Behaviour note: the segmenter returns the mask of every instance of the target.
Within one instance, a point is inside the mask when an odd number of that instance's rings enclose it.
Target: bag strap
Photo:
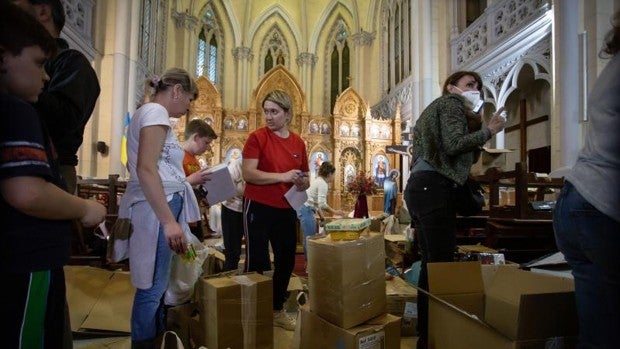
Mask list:
[[[163,335],[161,346],[160,348],[163,349],[168,349],[173,348],[180,349],[184,349],[184,345],[179,337],[176,332],[172,331],[166,331]],[[174,342],[176,342],[176,346],[175,347]]]

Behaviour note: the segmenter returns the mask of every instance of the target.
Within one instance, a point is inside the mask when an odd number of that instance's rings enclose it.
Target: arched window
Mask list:
[[[220,47],[219,28],[217,24],[216,17],[213,11],[210,7],[207,7],[205,14],[202,20],[202,26],[198,38],[198,46],[196,64],[196,75],[199,76],[203,75],[216,85],[218,82],[219,75],[218,73],[220,69],[219,65],[221,48]]]
[[[466,26],[468,26],[474,22],[484,11],[487,6],[487,0],[466,0],[466,7],[465,11],[466,21]]]
[[[332,113],[338,94],[350,86],[350,62],[349,31],[345,22],[340,17],[336,22],[332,31],[328,49],[329,57],[328,75],[330,84],[329,89],[329,101],[330,101],[328,113]]]
[[[262,74],[266,73],[276,65],[289,66],[288,58],[289,56],[287,43],[278,27],[274,26],[266,37],[261,47],[262,65]]]
[[[160,74],[165,68],[164,64],[165,56],[164,49],[166,40],[165,36],[167,24],[165,16],[166,12],[166,4],[159,0],[141,0],[140,35],[138,50],[137,78],[136,82],[139,87],[144,83],[144,78],[154,74]],[[136,106],[140,105],[144,99],[144,89],[138,88],[136,94]]]
[[[410,74],[411,70],[411,37],[410,33],[411,23],[411,0],[399,0],[401,1],[385,2],[383,10],[383,17],[386,23],[383,27],[385,40],[382,52],[384,59],[385,68],[384,70],[385,74],[383,78],[385,90],[388,93],[397,85],[407,78]]]
[[[402,29],[400,18],[400,10],[397,5],[395,13],[394,20],[395,27],[394,28],[394,40],[393,53],[394,59],[395,79],[396,85],[401,79],[401,35],[401,27]]]

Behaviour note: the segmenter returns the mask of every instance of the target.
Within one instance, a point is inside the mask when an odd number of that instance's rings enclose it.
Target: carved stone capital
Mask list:
[[[351,36],[353,43],[359,46],[371,46],[375,38],[375,33],[372,33],[361,30],[360,32],[356,33]]]
[[[249,61],[252,61],[254,55],[253,55],[252,51],[249,47],[245,47],[241,46],[240,47],[234,48],[232,52],[235,59],[239,61],[239,60],[243,60],[245,59]]]
[[[300,66],[309,65],[313,68],[317,61],[317,58],[315,54],[307,52],[303,52],[298,55],[296,61],[299,67]]]
[[[199,19],[196,17],[189,14],[185,12],[178,12],[173,10],[172,15],[173,20],[176,28],[183,28],[194,31],[198,27]]]

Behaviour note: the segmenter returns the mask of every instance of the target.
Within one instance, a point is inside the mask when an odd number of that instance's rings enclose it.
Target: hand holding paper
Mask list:
[[[299,191],[297,187],[294,185],[285,193],[285,197],[293,209],[297,209],[303,205],[308,199],[308,197],[306,191],[304,190]]]

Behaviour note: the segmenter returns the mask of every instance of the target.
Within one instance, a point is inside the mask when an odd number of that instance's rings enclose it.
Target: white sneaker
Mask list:
[[[280,327],[288,331],[294,331],[296,326],[296,319],[290,315],[284,310],[279,310],[281,311],[274,311],[273,315],[274,321],[274,326]]]

